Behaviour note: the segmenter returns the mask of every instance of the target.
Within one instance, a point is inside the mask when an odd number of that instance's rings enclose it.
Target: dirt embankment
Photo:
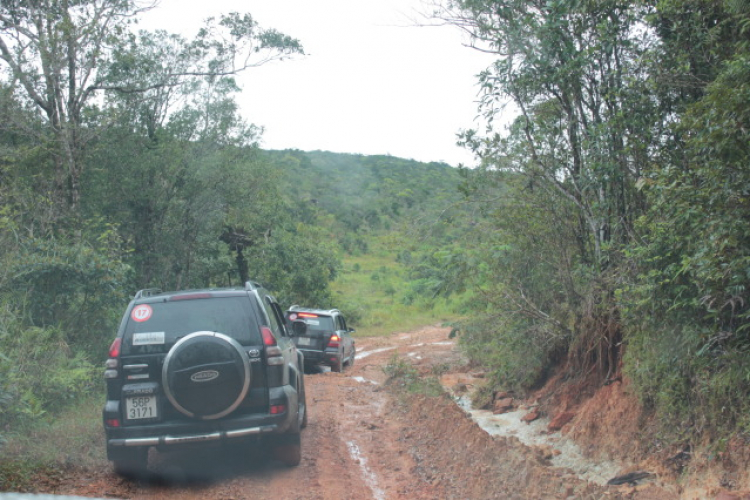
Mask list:
[[[633,417],[638,414],[625,385],[611,384],[584,401],[564,394],[575,389],[560,384],[550,385],[535,395],[542,405],[523,408],[542,410],[540,416],[566,411],[573,416],[560,432],[532,431],[544,438],[529,446],[515,435],[492,435],[484,430],[449,397],[428,397],[416,394],[395,394],[387,387],[383,368],[395,353],[423,374],[450,371],[442,378],[450,388],[460,379],[461,388],[469,389],[481,374],[469,374],[448,334],[449,329],[435,326],[382,338],[357,339],[358,358],[354,366],[339,374],[326,371],[306,376],[310,414],[309,425],[302,433],[303,456],[301,466],[289,468],[271,460],[265,450],[235,448],[164,454],[151,452],[149,477],[142,481],[130,481],[114,476],[108,463],[87,471],[73,468],[65,478],[40,481],[40,492],[103,498],[225,500],[250,498],[383,500],[390,499],[594,499],[749,498],[736,493],[747,481],[746,468],[734,467],[731,485],[715,473],[694,476],[701,480],[676,482],[677,475],[659,459],[643,460],[635,439],[644,424]],[[623,467],[618,473],[649,472],[647,477],[617,485],[587,480],[580,467],[555,465],[559,442],[574,436],[582,453],[581,466],[601,460],[621,460]],[[531,432],[532,427],[519,427],[519,432]]]

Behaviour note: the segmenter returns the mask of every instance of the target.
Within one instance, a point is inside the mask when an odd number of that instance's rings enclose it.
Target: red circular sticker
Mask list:
[[[146,304],[136,306],[131,313],[131,317],[134,321],[139,322],[144,322],[150,319],[153,311],[151,307]]]
[[[297,319],[297,317],[296,313],[292,313],[291,315],[290,313],[289,319],[293,321]]]

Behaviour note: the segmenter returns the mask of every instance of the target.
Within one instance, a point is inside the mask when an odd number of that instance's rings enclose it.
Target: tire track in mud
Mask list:
[[[122,479],[113,473],[109,464],[105,462],[95,470],[73,471],[56,485],[39,492],[105,498],[143,500],[237,500],[268,497],[307,500],[346,498],[352,500],[410,498],[439,498],[432,486],[413,475],[417,467],[406,445],[398,441],[403,424],[388,416],[389,395],[381,389],[385,377],[382,368],[403,340],[391,338],[357,339],[362,357],[340,374],[325,370],[305,376],[309,407],[309,424],[302,432],[302,460],[299,466],[290,468],[271,459],[268,450],[238,446],[159,453],[152,449],[149,461],[149,476],[136,481]]]
[[[666,498],[643,495],[633,491],[613,490],[586,483],[563,469],[552,468],[539,454],[511,438],[493,438],[481,429],[460,409],[446,398],[408,397],[413,403],[403,405],[384,388],[386,376],[383,370],[394,354],[414,365],[420,373],[431,374],[438,368],[462,366],[453,341],[448,341],[449,328],[431,327],[381,338],[357,338],[358,355],[354,365],[337,374],[326,370],[305,376],[309,411],[309,425],[302,433],[302,463],[290,468],[270,459],[266,450],[230,448],[164,454],[152,453],[150,467],[155,477],[139,482],[121,480],[106,463],[99,469],[73,472],[50,493],[126,499],[237,500],[272,497],[285,499],[312,500],[340,499],[363,500],[477,498]]]

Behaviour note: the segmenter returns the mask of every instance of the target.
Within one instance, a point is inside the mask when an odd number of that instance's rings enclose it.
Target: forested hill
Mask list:
[[[336,220],[345,230],[380,229],[392,223],[409,222],[417,213],[421,216],[436,215],[456,202],[459,197],[458,186],[461,180],[458,170],[443,163],[425,163],[384,155],[371,156],[315,151],[284,150],[265,152],[270,162],[278,166],[283,173],[281,181],[285,186],[284,191],[294,200],[315,204],[323,211],[334,216]]]

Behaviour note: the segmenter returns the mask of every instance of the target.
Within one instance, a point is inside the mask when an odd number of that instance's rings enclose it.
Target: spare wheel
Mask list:
[[[179,411],[189,417],[205,420],[221,418],[235,410],[244,399],[250,387],[251,375],[250,362],[241,345],[231,337],[217,332],[201,331],[189,334],[178,341],[170,350],[165,358],[162,373],[162,382],[165,393],[171,404]]]

